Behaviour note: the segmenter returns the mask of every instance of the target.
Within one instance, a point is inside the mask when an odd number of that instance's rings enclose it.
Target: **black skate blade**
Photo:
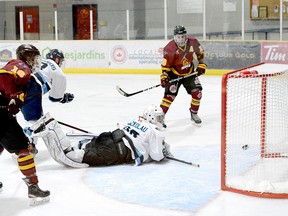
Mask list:
[[[30,206],[36,206],[44,204],[50,201],[50,196],[46,196],[48,197],[40,197],[30,198]]]

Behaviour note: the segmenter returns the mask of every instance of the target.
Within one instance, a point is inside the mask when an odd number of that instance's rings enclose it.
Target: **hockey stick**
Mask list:
[[[158,87],[162,85],[160,84],[156,84],[158,85],[155,85],[145,89],[132,93],[128,93],[126,92],[117,85],[116,88],[118,92],[122,95],[126,97],[128,97],[144,92]],[[197,74],[197,72],[193,72],[195,73],[192,73],[188,75],[181,77],[179,77],[175,79],[169,81],[169,83],[171,83],[187,78],[191,76],[193,76]]]
[[[67,131],[66,136],[71,137],[97,137],[98,135],[99,134],[87,133],[80,133],[68,132]]]
[[[175,158],[174,157],[166,156],[167,159],[172,160],[186,164],[196,167],[200,167],[200,165],[195,163],[189,162]]]
[[[67,127],[69,127],[77,130],[82,132],[91,134],[91,132],[84,130],[79,128],[65,123],[60,121],[57,121],[58,123]]]

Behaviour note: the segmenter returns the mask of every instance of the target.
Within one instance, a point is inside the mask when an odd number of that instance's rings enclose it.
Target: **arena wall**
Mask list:
[[[30,43],[36,46],[40,51],[44,59],[49,49],[57,48],[63,51],[66,60],[65,69],[65,73],[87,73],[110,74],[159,74],[161,71],[160,66],[162,61],[163,47],[169,42],[165,40],[138,40],[134,41],[112,40],[98,40],[92,41],[89,40],[85,41],[0,41],[0,66],[4,65],[11,59],[16,57],[16,50],[18,46],[24,43]],[[232,70],[263,62],[288,64],[288,61],[285,50],[287,50],[288,42],[273,41],[200,41],[205,51],[205,61],[208,65],[208,69],[206,75],[221,75]]]

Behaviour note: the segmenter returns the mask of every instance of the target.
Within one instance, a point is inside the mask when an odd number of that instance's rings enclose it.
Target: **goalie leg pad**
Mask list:
[[[35,134],[35,136],[41,136],[50,154],[54,160],[60,164],[65,165],[72,167],[79,168],[85,168],[89,166],[86,164],[81,163],[84,153],[83,150],[78,150],[76,149],[74,150],[71,145],[70,141],[63,132],[60,126],[56,120],[52,120],[52,121],[48,123],[45,127],[45,129],[40,132]],[[79,151],[79,153],[72,154],[70,153],[69,155],[70,159],[66,156],[65,152],[67,149],[67,153],[73,149],[73,151]],[[75,156],[77,158],[72,158]],[[81,158],[82,155],[82,159]]]
[[[69,152],[66,153],[66,156],[76,162],[81,163],[83,159],[85,151],[84,150],[76,149],[72,148]]]
[[[48,133],[47,137],[43,137],[44,142],[48,150],[53,159],[60,164],[65,165],[70,167],[79,168],[85,168],[89,166],[89,165],[80,162],[76,162],[81,160],[79,158],[81,154],[77,155],[78,157],[78,159],[72,158],[74,159],[72,160],[65,155],[62,145],[63,138],[61,141],[59,138],[55,132],[55,131],[50,130],[49,135]],[[73,157],[73,154],[69,154],[69,157]],[[75,151],[84,151],[82,150],[72,150]],[[67,145],[67,142],[66,144],[63,145]],[[68,154],[70,152],[69,150]],[[69,141],[66,137],[67,140]]]
[[[48,124],[54,120],[50,115],[51,114],[47,113],[37,121],[31,126],[28,128],[33,132],[32,136],[42,137],[46,135],[47,131],[46,129],[48,128]],[[50,127],[52,127],[51,125],[50,123]]]

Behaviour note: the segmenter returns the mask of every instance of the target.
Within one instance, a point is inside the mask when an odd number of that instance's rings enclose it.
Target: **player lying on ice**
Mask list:
[[[91,166],[101,166],[134,163],[138,165],[152,160],[156,161],[160,161],[167,156],[172,156],[169,150],[169,146],[164,140],[165,138],[163,128],[164,118],[164,114],[161,108],[158,106],[151,105],[144,110],[143,116],[131,121],[124,125],[122,129],[117,129],[111,132],[104,132],[99,135],[94,137],[81,146],[72,147],[70,140],[68,138],[63,132],[57,121],[51,117],[48,113],[31,126],[29,130],[33,131],[32,136],[41,137],[43,138],[45,144],[54,160],[61,164],[77,168],[81,168]]]

